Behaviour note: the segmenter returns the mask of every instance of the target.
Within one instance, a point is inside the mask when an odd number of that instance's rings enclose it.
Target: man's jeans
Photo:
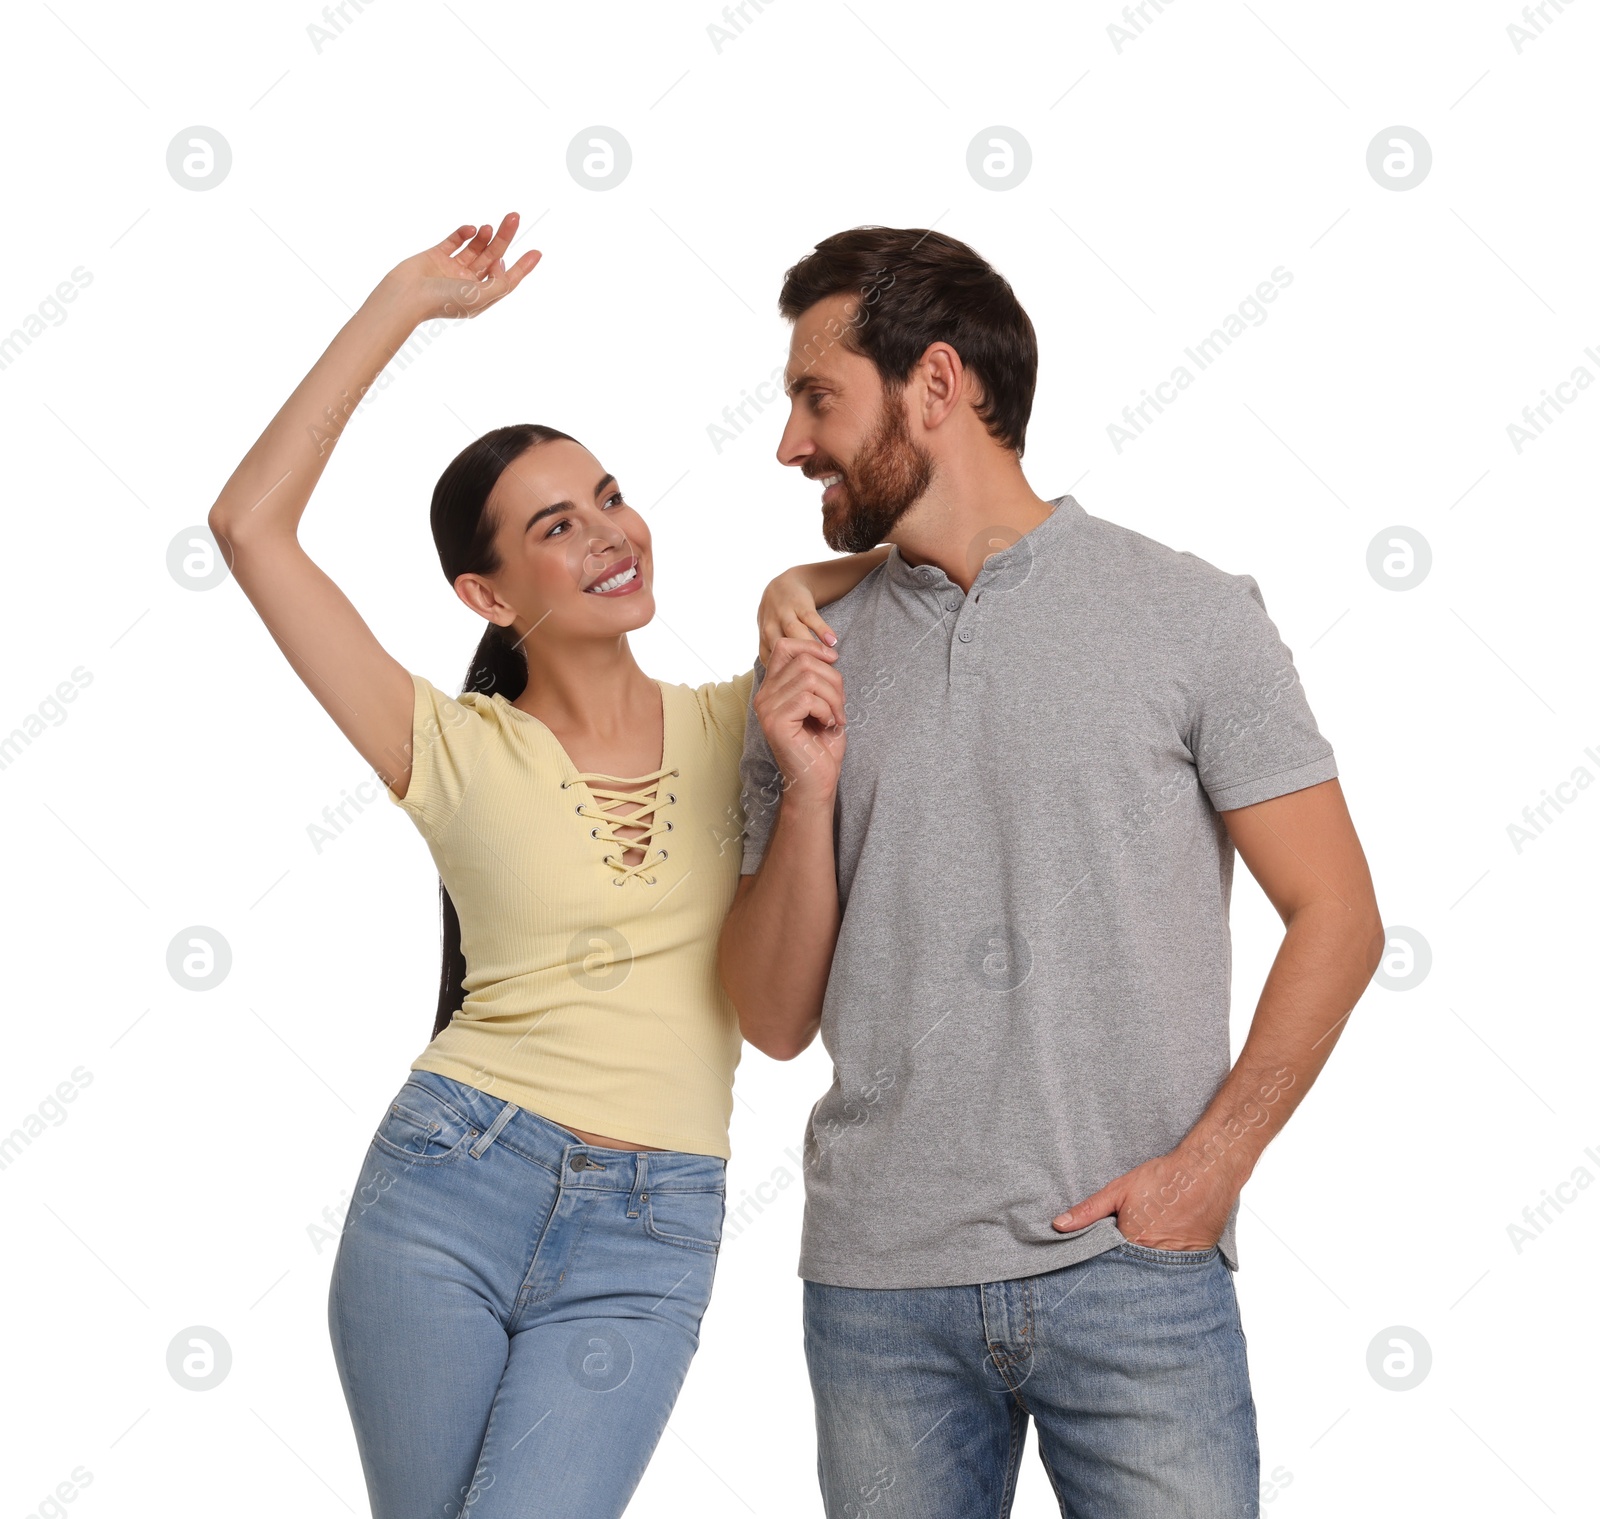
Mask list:
[[[1077,1519],[1242,1519],[1258,1514],[1258,1445],[1245,1347],[1231,1275],[1217,1250],[1172,1252],[1125,1243],[1086,1261],[1047,1274],[981,1285],[907,1289],[861,1289],[804,1283],[805,1342],[816,1408],[820,1479],[827,1519],[986,1519],[1010,1512],[1028,1418],[1036,1420],[1041,1455],[1064,1515]]]

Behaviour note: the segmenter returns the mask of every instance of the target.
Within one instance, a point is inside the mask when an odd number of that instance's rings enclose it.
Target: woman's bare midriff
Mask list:
[[[596,1146],[624,1150],[660,1151],[663,1147],[650,1146],[628,1142],[583,1131],[567,1125],[561,1125],[584,1142]]]

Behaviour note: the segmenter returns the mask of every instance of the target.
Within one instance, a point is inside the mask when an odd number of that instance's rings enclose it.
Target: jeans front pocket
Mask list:
[[[1199,1250],[1176,1250],[1160,1249],[1125,1240],[1117,1249],[1120,1253],[1133,1258],[1171,1266],[1199,1266],[1207,1264],[1220,1254],[1220,1244]]]
[[[373,1144],[383,1152],[408,1163],[439,1163],[454,1160],[466,1151],[480,1131],[442,1097],[415,1081],[407,1081],[390,1105],[373,1136]]]
[[[666,1243],[712,1254],[719,1251],[726,1197],[722,1188],[689,1190],[652,1188],[645,1200],[644,1229],[650,1237]]]

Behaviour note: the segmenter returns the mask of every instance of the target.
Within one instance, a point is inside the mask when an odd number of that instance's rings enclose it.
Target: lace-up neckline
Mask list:
[[[678,801],[675,792],[661,793],[662,781],[680,774],[676,767],[665,767],[655,772],[632,778],[614,777],[592,772],[578,772],[571,781],[562,781],[563,790],[582,781],[594,802],[576,804],[576,815],[592,822],[591,836],[618,852],[604,854],[604,863],[614,871],[613,884],[620,887],[634,877],[652,886],[657,883],[652,871],[658,862],[668,858],[668,850],[656,844],[657,836],[672,831],[672,821],[661,821],[660,812]],[[624,860],[630,850],[641,851],[639,862],[629,865]],[[625,827],[643,830],[634,837],[623,837],[617,830]],[[633,804],[634,811],[627,813],[616,810]]]
[[[618,888],[635,879],[654,886],[656,867],[668,858],[668,850],[656,840],[673,829],[672,821],[661,818],[661,811],[677,803],[676,793],[662,791],[663,780],[680,777],[680,768],[665,761],[679,755],[676,736],[677,722],[666,683],[654,681],[660,695],[662,715],[662,766],[655,771],[631,778],[579,770],[553,731],[536,716],[512,705],[500,692],[491,699],[515,720],[541,736],[559,758],[561,772],[568,776],[559,783],[564,792],[582,785],[591,799],[575,803],[574,809],[591,836],[604,851],[602,861]],[[629,838],[618,833],[621,828],[640,828],[639,835]],[[640,861],[631,865],[625,862],[629,851],[640,851]],[[632,805],[632,813],[617,811]]]

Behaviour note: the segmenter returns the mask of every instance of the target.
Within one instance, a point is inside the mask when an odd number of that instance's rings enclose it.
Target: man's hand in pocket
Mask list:
[[[1202,1168],[1175,1152],[1141,1163],[1054,1219],[1053,1227],[1062,1232],[1080,1230],[1102,1218],[1115,1217],[1119,1230],[1128,1240],[1155,1249],[1182,1251],[1209,1249],[1217,1243],[1240,1190],[1214,1166]]]

